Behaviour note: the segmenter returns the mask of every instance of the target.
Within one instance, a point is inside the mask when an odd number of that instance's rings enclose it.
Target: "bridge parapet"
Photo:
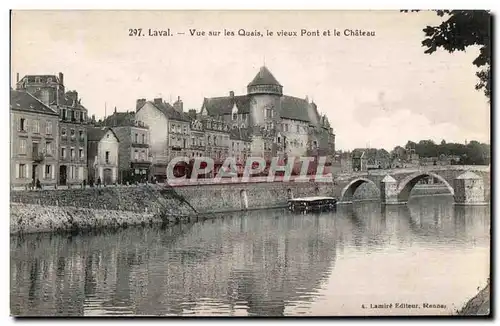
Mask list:
[[[490,199],[490,166],[474,166],[453,165],[449,166],[423,166],[416,168],[405,168],[385,170],[372,170],[363,173],[359,172],[348,174],[335,175],[334,180],[335,188],[340,188],[334,191],[334,195],[339,196],[340,202],[350,202],[359,186],[363,184],[368,183],[376,186],[380,192],[381,200],[385,203],[390,204],[403,203],[407,202],[413,187],[421,180],[427,177],[432,177],[437,179],[447,187],[452,195],[454,195],[457,203],[470,204],[483,204]]]

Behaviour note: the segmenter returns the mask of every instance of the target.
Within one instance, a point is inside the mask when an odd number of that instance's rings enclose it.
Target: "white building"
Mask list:
[[[111,128],[107,127],[98,128],[94,127],[90,127],[88,130],[88,162],[89,180],[95,184],[96,184],[100,178],[102,184],[112,184],[117,182],[118,172],[118,160],[119,142],[118,138]]]

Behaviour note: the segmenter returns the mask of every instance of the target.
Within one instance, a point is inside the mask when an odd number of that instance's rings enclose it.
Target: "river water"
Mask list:
[[[450,314],[459,309],[485,284],[489,273],[490,237],[490,206],[466,207],[453,205],[453,198],[448,196],[414,198],[405,206],[383,206],[379,203],[360,202],[350,206],[341,206],[336,212],[317,215],[294,215],[284,210],[257,211],[222,215],[216,218],[162,229],[158,227],[142,227],[74,236],[42,234],[11,238],[11,311],[12,315],[85,316],[122,315],[226,315],[243,316],[334,315],[365,315]]]

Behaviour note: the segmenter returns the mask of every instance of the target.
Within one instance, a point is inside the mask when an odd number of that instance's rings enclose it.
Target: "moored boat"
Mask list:
[[[304,197],[298,198],[289,199],[288,204],[289,211],[296,212],[324,211],[334,210],[336,206],[337,199],[332,197]]]

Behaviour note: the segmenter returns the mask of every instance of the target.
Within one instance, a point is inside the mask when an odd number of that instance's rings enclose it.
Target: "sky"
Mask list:
[[[227,96],[231,90],[237,95],[246,94],[246,87],[262,65],[266,65],[283,87],[284,94],[313,100],[321,113],[327,114],[336,135],[336,148],[346,150],[361,147],[391,148],[422,139],[462,143],[473,140],[489,143],[490,127],[490,106],[482,91],[475,90],[477,68],[471,63],[479,53],[477,48],[469,48],[466,52],[450,53],[440,50],[431,55],[425,54],[421,42],[424,38],[423,28],[428,25],[437,25],[442,19],[432,12],[404,13],[397,11],[260,11],[13,11],[11,26],[11,83],[15,83],[16,75],[64,73],[64,82],[67,90],[77,90],[84,106],[99,119],[116,108],[120,111],[134,110],[136,99],[161,97],[170,103],[179,97],[183,100],[185,109],[200,109],[204,97]],[[223,36],[224,29],[237,32],[242,29],[247,32],[259,31],[265,35],[267,30],[274,32],[274,36]],[[342,36],[300,36],[300,29],[314,31],[337,30]],[[375,36],[343,36],[345,29],[375,32]],[[149,30],[169,30],[174,36],[149,36]],[[277,31],[298,31],[298,36],[277,36]],[[146,36],[129,36],[129,29],[139,29]],[[206,32],[205,36],[190,36],[190,28]],[[220,31],[222,36],[208,36],[209,31]]]

